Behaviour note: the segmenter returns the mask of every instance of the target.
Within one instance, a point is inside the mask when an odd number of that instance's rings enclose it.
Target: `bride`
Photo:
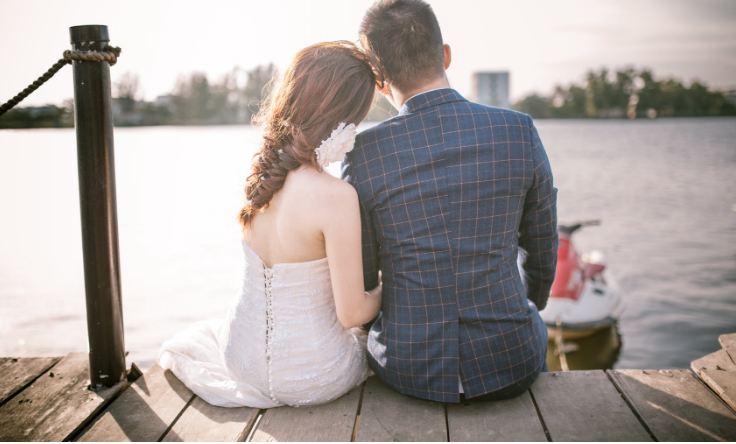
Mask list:
[[[363,52],[347,41],[320,43],[299,51],[260,116],[264,127],[262,146],[254,157],[245,190],[247,200],[239,218],[242,225],[245,262],[243,287],[223,320],[199,321],[162,344],[158,364],[170,370],[197,395],[212,405],[268,408],[283,405],[297,406],[331,401],[363,382],[368,373],[365,355],[365,335],[358,327],[376,317],[381,303],[381,286],[364,293],[358,196],[352,186],[322,171],[329,162],[338,161],[353,147],[357,125],[365,117],[373,100],[376,78]]]

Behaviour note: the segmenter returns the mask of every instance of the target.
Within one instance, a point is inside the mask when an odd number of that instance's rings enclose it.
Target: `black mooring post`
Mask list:
[[[96,390],[115,385],[124,379],[126,370],[124,344],[117,224],[110,75],[108,62],[73,61],[75,126],[76,130],[79,185],[87,316],[91,389]],[[71,26],[70,31],[72,47],[76,50],[103,50],[109,42],[107,26],[102,25]]]

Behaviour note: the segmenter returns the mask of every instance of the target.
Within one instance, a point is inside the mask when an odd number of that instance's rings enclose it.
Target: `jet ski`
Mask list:
[[[558,226],[559,240],[556,273],[546,308],[539,313],[548,327],[550,340],[562,335],[563,339],[574,339],[588,336],[602,329],[608,328],[616,324],[623,309],[620,296],[608,275],[602,253],[598,251],[591,251],[581,255],[577,252],[572,235],[587,226],[601,225],[599,220],[593,220]]]

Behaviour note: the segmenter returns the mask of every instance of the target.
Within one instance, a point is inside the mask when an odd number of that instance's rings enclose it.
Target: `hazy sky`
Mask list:
[[[621,67],[629,64],[654,68],[656,74],[690,80],[698,78],[717,88],[736,88],[736,0],[602,0],[510,1],[432,0],[446,42],[453,47],[453,62],[448,73],[453,87],[468,95],[472,71],[510,69],[512,99],[533,91],[548,92],[556,84],[579,80],[586,69],[600,66]],[[109,25],[112,44],[123,47],[122,57],[112,71],[113,82],[127,71],[138,73],[146,99],[171,91],[178,74],[201,70],[215,79],[237,65],[246,69],[272,60],[282,69],[299,48],[318,41],[341,39],[356,40],[358,25],[371,0],[167,1],[145,0],[112,1],[108,0],[0,0],[0,58],[3,69],[0,85],[0,103],[8,99],[49,67],[69,47],[68,26],[94,23]],[[72,96],[71,69],[67,67],[26,101],[24,105],[58,102]]]

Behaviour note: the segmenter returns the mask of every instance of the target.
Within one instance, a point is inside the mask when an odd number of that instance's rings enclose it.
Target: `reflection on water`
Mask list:
[[[547,364],[550,371],[573,370],[611,369],[617,361],[622,347],[622,342],[617,323],[607,328],[601,329],[588,336],[572,339],[563,339],[556,329],[550,327],[547,355]]]

